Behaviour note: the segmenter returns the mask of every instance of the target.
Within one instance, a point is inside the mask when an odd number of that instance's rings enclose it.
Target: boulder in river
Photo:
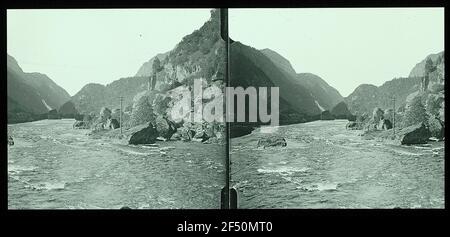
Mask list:
[[[432,136],[427,126],[422,122],[415,125],[410,126],[399,130],[397,135],[402,145],[421,144],[427,143],[428,139]]]
[[[138,144],[151,144],[155,143],[157,136],[158,138],[158,133],[156,129],[153,125],[152,123],[149,123],[148,127],[143,128],[143,129],[132,134],[129,140],[129,144],[137,145]]]
[[[230,138],[232,138],[244,136],[250,134],[251,134],[254,129],[254,127],[249,125],[241,125],[233,124],[233,122],[230,126]]]
[[[363,129],[363,124],[360,122],[353,121],[349,121],[346,126],[346,129],[351,130],[359,130]]]
[[[257,145],[257,147],[261,147],[262,146],[264,148],[269,147],[273,147],[278,146],[283,147],[287,146],[287,142],[286,142],[285,138],[277,136],[271,136],[269,137],[264,137],[259,139]]]
[[[170,139],[171,140],[181,140],[181,134],[179,132],[175,132],[177,133],[174,133]]]
[[[193,138],[193,140],[198,141],[204,142],[205,141],[209,139],[209,136],[208,136],[206,131],[201,127],[197,127],[195,134]]]
[[[183,141],[191,141],[191,140],[194,136],[195,135],[195,131],[192,130],[188,127],[184,126],[182,127],[177,129],[177,133],[180,135],[180,139]]]
[[[77,121],[73,124],[73,128],[76,129],[89,129],[89,123],[86,121]]]

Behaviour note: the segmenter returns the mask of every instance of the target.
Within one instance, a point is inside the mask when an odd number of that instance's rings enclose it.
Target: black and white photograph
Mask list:
[[[6,17],[7,140],[7,210],[138,209],[152,210],[181,209],[289,209],[314,211],[328,209],[445,209],[445,47],[444,7],[372,7],[306,8],[128,8],[6,9]]]
[[[221,95],[224,87],[225,69],[225,45],[220,36],[219,9],[8,9],[7,14],[7,82],[8,161],[8,209],[220,209],[220,191],[225,185],[226,138],[224,121],[205,120],[198,116],[214,99],[214,93]]]
[[[424,209],[445,208],[444,137],[444,85],[445,81],[444,40],[444,8],[301,8],[297,9],[229,9],[230,59],[230,85],[237,87],[279,87],[279,127],[247,122],[231,124],[230,158],[231,162],[231,184],[238,192],[238,208],[251,209],[280,208],[299,209]],[[250,116],[253,110],[246,110]]]

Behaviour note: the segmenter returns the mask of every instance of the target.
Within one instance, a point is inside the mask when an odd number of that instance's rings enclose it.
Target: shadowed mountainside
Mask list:
[[[58,109],[61,105],[70,100],[70,95],[61,87],[44,74],[35,72],[29,73],[23,71],[16,60],[11,56],[7,54],[7,94],[8,122],[18,122],[31,121],[37,119],[36,115],[44,114],[54,109]]]

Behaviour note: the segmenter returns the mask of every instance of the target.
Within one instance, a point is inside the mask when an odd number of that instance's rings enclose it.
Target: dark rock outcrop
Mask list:
[[[363,128],[363,124],[361,122],[351,121],[347,123],[346,128],[346,129],[351,130],[362,130]]]
[[[286,142],[285,138],[276,136],[271,136],[269,137],[265,137],[258,140],[257,147],[262,147],[264,148],[269,147],[273,147],[278,146],[283,147],[287,146],[287,142]]]
[[[233,123],[230,129],[230,138],[233,138],[242,136],[246,135],[251,134],[254,129],[254,126],[251,126],[251,124],[247,125],[235,125]]]
[[[90,125],[89,126],[89,122],[85,121],[77,121],[73,124],[73,128],[76,129],[89,129]]]
[[[430,138],[431,134],[427,126],[426,126],[423,122],[418,124],[407,127],[400,130],[399,131],[397,135],[402,145],[421,144],[427,143],[428,139]]]
[[[137,145],[138,144],[151,144],[155,143],[157,136],[158,138],[158,133],[156,129],[153,125],[154,124],[149,123],[148,127],[145,128],[132,134],[129,140],[129,144]]]

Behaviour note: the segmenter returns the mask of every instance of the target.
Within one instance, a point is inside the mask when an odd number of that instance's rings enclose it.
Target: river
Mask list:
[[[131,146],[105,139],[94,139],[86,134],[90,131],[72,129],[73,120],[65,119],[61,120],[45,120],[19,124],[8,125],[9,134],[13,136],[16,145],[8,147],[8,209],[116,209],[126,206],[133,209],[220,208],[220,190],[224,186],[225,178],[224,162],[225,158],[225,147],[220,145],[177,141],[159,142],[156,147],[142,146]]]
[[[335,120],[333,121],[318,121],[279,127],[275,133],[287,139],[287,146],[274,148],[257,148],[256,144],[259,138],[268,135],[256,130],[251,134],[231,140],[231,175],[232,185],[237,189],[239,197],[238,208],[444,208],[444,142],[432,142],[426,145],[406,146],[387,145],[373,140],[365,140],[359,135],[362,131],[346,130],[345,125],[347,121]]]

